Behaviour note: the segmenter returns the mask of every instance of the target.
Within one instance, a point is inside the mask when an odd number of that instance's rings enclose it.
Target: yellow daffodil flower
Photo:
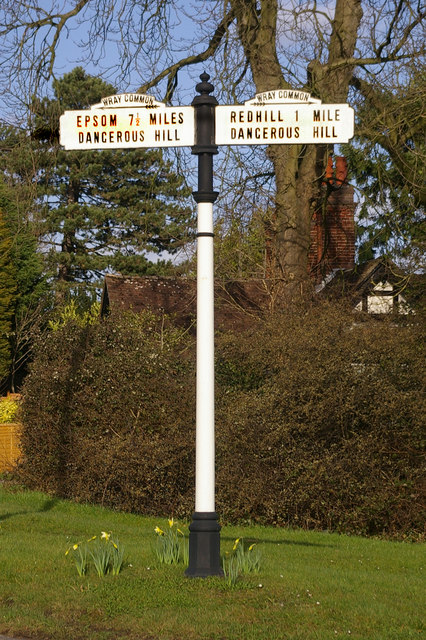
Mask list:
[[[235,551],[240,541],[240,538],[237,538],[234,543],[233,550],[234,551]]]
[[[161,527],[156,526],[154,530],[155,530],[156,533],[160,535],[164,535],[164,532],[159,528]]]
[[[101,534],[101,539],[105,539],[108,542],[111,535],[111,534],[108,533],[104,531],[102,531]]]
[[[171,528],[172,528],[174,524],[174,520],[173,518],[168,520],[169,526]]]
[[[89,539],[88,538],[87,542],[90,542],[96,539],[98,537],[95,535],[93,536]]]
[[[65,555],[66,556],[68,555],[71,549],[73,550],[77,550],[79,546],[79,543],[77,543],[73,545],[66,550]]]
[[[256,547],[256,543],[253,543],[253,544],[249,546],[248,551],[251,551],[254,547],[255,545]]]

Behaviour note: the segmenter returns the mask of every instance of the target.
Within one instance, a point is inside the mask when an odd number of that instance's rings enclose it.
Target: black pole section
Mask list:
[[[210,77],[206,72],[200,75],[201,82],[196,85],[196,90],[201,94],[194,98],[192,104],[195,110],[195,119],[196,143],[191,152],[198,156],[198,190],[192,193],[200,208],[200,203],[214,203],[219,193],[213,191],[213,155],[217,154],[218,150],[215,144],[215,107],[218,103],[215,97],[210,95],[214,88],[208,81]],[[185,573],[189,577],[206,577],[216,575],[223,575],[220,559],[220,528],[216,511],[197,511],[193,513],[191,524],[189,528],[189,566]],[[198,237],[207,236],[213,236],[212,232],[198,228]]]
[[[195,120],[196,144],[192,148],[192,154],[198,155],[198,191],[193,192],[193,197],[197,203],[204,202],[214,203],[219,193],[213,191],[213,156],[219,152],[216,144],[215,146],[215,117],[214,110],[218,102],[215,97],[208,95],[213,91],[214,87],[209,81],[210,76],[205,72],[200,75],[201,83],[196,84],[196,89],[201,95],[195,97],[191,103],[195,110]]]

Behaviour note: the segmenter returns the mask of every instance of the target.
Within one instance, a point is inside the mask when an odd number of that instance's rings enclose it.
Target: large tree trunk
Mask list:
[[[321,193],[321,179],[324,174],[327,157],[326,148],[321,145],[275,145],[269,147],[268,153],[273,163],[276,177],[275,222],[272,232],[272,268],[270,272],[276,283],[275,291],[293,295],[304,294],[311,288],[308,270],[308,254],[310,243],[310,228],[312,215],[318,206]],[[278,59],[275,39],[278,7],[277,0],[261,0],[259,9],[257,0],[230,0],[237,19],[239,36],[250,65],[257,92],[292,87],[285,78]],[[353,69],[347,62],[353,56],[362,13],[360,0],[336,0],[335,14],[329,43],[327,64],[323,64],[319,61],[312,61],[307,70],[307,89],[326,102],[345,102]]]
[[[272,275],[276,294],[280,299],[282,293],[304,296],[310,289],[310,283],[308,271],[308,254],[310,243],[310,228],[312,216],[318,196],[318,177],[316,171],[316,149],[312,147],[303,149],[299,146],[283,146],[269,148],[269,155],[273,161],[276,179],[275,213],[276,223],[273,254]]]

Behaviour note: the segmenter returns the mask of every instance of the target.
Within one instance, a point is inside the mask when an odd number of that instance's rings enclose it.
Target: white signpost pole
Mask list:
[[[213,155],[217,154],[214,130],[214,111],[217,104],[217,99],[209,95],[213,90],[213,85],[208,82],[210,76],[204,72],[200,77],[201,81],[195,88],[201,95],[195,97],[192,104],[195,110],[196,130],[196,143],[191,152],[198,155],[198,191],[192,193],[198,205],[197,261],[197,349],[196,414],[196,474],[195,509],[190,527],[189,550],[189,565],[185,575],[191,577],[204,577],[223,574],[220,561],[220,528],[215,510],[215,427],[214,404],[214,300],[213,203],[219,194],[213,191]]]
[[[213,244],[213,204],[208,202],[198,202],[197,265],[197,367],[196,390],[196,478],[195,511],[210,513],[215,512],[215,435],[214,404],[214,267]]]

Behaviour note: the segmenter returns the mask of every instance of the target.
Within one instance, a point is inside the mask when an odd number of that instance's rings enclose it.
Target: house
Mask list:
[[[337,157],[334,164],[330,156],[322,185],[328,194],[327,205],[313,216],[311,227],[311,244],[308,260],[308,267],[317,295],[346,296],[351,300],[354,310],[375,314],[388,313],[396,310],[407,314],[409,307],[403,291],[408,280],[395,266],[383,258],[378,258],[361,265],[355,266],[355,258],[354,187],[347,182],[348,169],[345,158]],[[121,309],[131,309],[137,312],[147,309],[173,316],[178,324],[192,329],[196,313],[196,280],[184,277],[160,277],[153,276],[139,277],[115,275],[108,275],[105,279],[102,297],[101,310],[102,315]],[[215,283],[215,323],[217,329],[240,329],[248,326],[273,307],[274,281],[267,277],[263,279],[239,280]]]
[[[173,317],[177,325],[193,328],[196,315],[196,278],[148,276],[141,277],[135,276],[107,275],[105,278],[101,302],[101,316],[123,310],[131,310],[138,312],[149,310]],[[263,314],[268,307],[268,292],[263,280],[237,280],[223,283],[215,282],[215,324],[217,329],[240,329],[248,326]]]
[[[382,256],[373,260],[368,261],[349,270],[339,270],[332,273],[327,280],[315,289],[320,295],[323,291],[329,297],[346,297],[350,300],[354,310],[375,315],[394,313],[408,314],[412,309],[412,305],[419,294],[413,290],[413,280],[420,279],[407,276],[393,263]]]
[[[352,270],[355,266],[355,229],[354,214],[356,206],[354,199],[354,187],[347,182],[348,170],[346,159],[342,157],[337,157],[334,166],[332,157],[330,155],[323,181],[323,187],[327,194],[327,206],[315,212],[311,222],[311,243],[308,258],[308,266],[312,281],[317,286],[327,281],[330,276],[339,270]]]

